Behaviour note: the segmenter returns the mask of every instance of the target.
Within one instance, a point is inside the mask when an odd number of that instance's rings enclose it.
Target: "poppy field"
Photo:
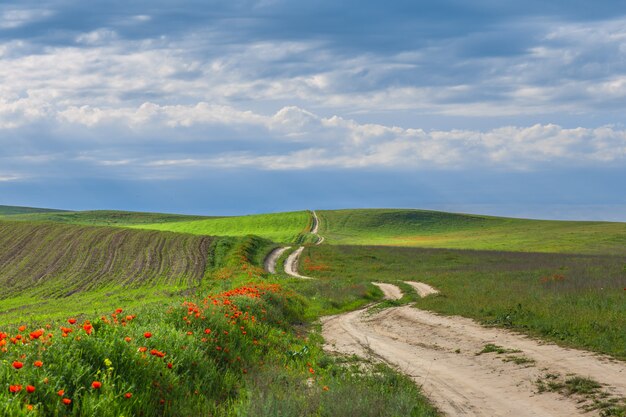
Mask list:
[[[29,297],[30,303],[0,316],[0,416],[204,416],[353,416],[437,416],[436,412],[428,403],[411,380],[382,365],[362,364],[359,359],[328,356],[322,351],[322,340],[312,323],[317,317],[308,301],[292,289],[284,279],[268,277],[257,265],[273,243],[260,238],[249,236],[238,238],[213,238],[206,247],[204,256],[195,260],[204,264],[203,278],[195,285],[159,285],[150,278],[115,285],[115,275],[67,296],[45,295],[47,286],[40,287],[42,297]],[[27,288],[5,297],[2,306],[21,304]],[[90,228],[66,225],[62,229],[78,227],[77,236],[89,236]],[[180,235],[184,242],[200,244],[203,237]],[[122,233],[159,235],[163,232],[115,230]],[[95,228],[104,241],[110,228]],[[358,401],[351,403],[339,400],[355,394]],[[168,246],[169,255],[173,259],[176,246]],[[45,231],[58,225],[43,225]]]

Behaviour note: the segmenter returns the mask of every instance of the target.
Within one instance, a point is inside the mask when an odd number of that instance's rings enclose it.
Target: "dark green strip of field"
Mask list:
[[[157,213],[135,212],[108,210],[80,211],[64,211],[40,209],[33,209],[4,206],[4,210],[0,205],[0,218],[4,217],[7,220],[14,221],[37,222],[51,222],[69,224],[110,226],[122,226],[148,224],[157,224],[173,222],[180,222],[211,219],[215,217]]]
[[[306,248],[301,266],[301,273],[320,278],[317,282],[298,284],[311,300],[324,304],[320,308],[327,311],[340,310],[348,304],[365,303],[377,290],[367,284],[372,281],[384,281],[399,284],[406,293],[411,290],[401,281],[410,280],[425,282],[441,290],[441,295],[419,299],[414,297],[418,307],[452,315],[459,315],[474,318],[484,323],[513,329],[568,345],[604,353],[626,360],[626,256],[613,256],[458,250],[367,246],[322,246]]]
[[[16,206],[12,206],[0,205],[0,216],[10,215],[8,216],[17,215],[40,214],[44,214],[63,213],[63,210],[50,209],[42,208],[36,208]]]

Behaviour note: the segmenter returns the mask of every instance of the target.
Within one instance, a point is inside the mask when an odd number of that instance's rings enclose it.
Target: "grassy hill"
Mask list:
[[[555,221],[519,219],[418,210],[383,209],[317,211],[320,222],[320,232],[329,244],[378,245],[512,251],[590,253],[626,253],[626,223],[569,221]]]
[[[130,227],[136,228],[215,236],[242,236],[253,234],[278,242],[296,242],[300,240],[302,235],[307,233],[310,229],[312,218],[309,212],[305,211],[291,212],[219,218],[200,220],[135,225]]]

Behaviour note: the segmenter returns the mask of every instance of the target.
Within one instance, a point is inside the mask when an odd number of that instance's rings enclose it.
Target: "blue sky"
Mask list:
[[[409,207],[532,217],[626,220],[626,125],[626,7],[622,1],[495,1],[328,1],[304,2],[273,0],[213,1],[116,1],[20,0],[0,4],[0,204],[86,209],[102,208],[216,214],[237,214],[312,208],[371,207]]]

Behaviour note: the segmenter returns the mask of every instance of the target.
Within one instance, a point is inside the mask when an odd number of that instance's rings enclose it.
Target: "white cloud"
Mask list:
[[[52,12],[48,10],[34,9],[9,9],[11,10],[6,10],[0,13],[0,29],[14,29],[43,19],[52,15]]]

